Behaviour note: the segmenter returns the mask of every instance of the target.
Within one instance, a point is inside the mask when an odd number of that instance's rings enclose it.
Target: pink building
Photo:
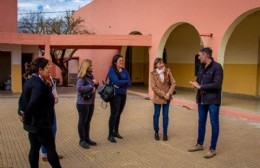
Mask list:
[[[232,0],[228,1],[220,0],[198,0],[200,1],[188,0],[181,1],[173,0],[166,0],[162,1],[154,0],[94,0],[88,5],[82,8],[76,12],[76,16],[81,16],[86,22],[85,26],[91,31],[98,35],[128,35],[133,34],[152,35],[151,47],[133,47],[123,46],[119,52],[126,57],[126,67],[129,69],[133,83],[144,83],[146,86],[148,82],[148,72],[152,70],[153,60],[157,57],[162,57],[165,48],[167,59],[167,64],[171,69],[179,87],[190,87],[188,81],[194,77],[194,56],[202,46],[208,46],[212,48],[215,60],[221,63],[224,68],[224,80],[223,91],[231,93],[242,94],[256,96],[260,96],[260,27],[260,0]],[[93,58],[96,66],[102,61],[106,67],[100,69],[99,73],[104,74],[112,56],[114,51],[90,50],[92,51],[82,51],[79,58],[88,57]]]
[[[85,58],[93,59],[95,75],[99,80],[104,79],[113,55],[119,52],[125,57],[126,63],[126,67],[130,73],[133,82],[147,86],[149,82],[149,71],[151,71],[153,66],[153,60],[157,57],[165,57],[167,64],[171,69],[179,87],[190,88],[188,81],[194,77],[194,56],[202,46],[208,46],[212,48],[215,60],[221,63],[224,68],[224,81],[223,90],[224,92],[254,96],[260,96],[260,0],[232,0],[228,1],[220,0],[202,0],[198,1],[188,0],[181,1],[173,0],[166,0],[162,1],[154,0],[94,0],[89,4],[75,12],[75,17],[79,16],[85,20],[85,27],[96,35],[56,36],[41,36],[20,34],[16,33],[17,0],[2,0],[0,3],[0,66],[11,70],[4,72],[0,72],[0,81],[7,79],[9,73],[12,74],[12,91],[17,92],[21,91],[21,65],[26,58],[37,56],[39,46],[44,46],[47,52],[53,47],[75,47],[81,49],[74,55],[80,61]],[[149,96],[152,92],[148,89]],[[74,65],[78,64],[77,60]],[[9,18],[5,17],[8,14]]]

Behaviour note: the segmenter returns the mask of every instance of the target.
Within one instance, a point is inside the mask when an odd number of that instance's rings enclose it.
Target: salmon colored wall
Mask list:
[[[82,60],[87,58],[92,60],[93,68],[93,73],[96,79],[100,82],[103,80],[105,80],[109,67],[111,66],[112,58],[115,54],[120,53],[118,50],[110,49],[92,49],[88,50],[80,50],[75,53],[75,56],[81,55],[81,57],[79,57],[79,67]]]
[[[197,30],[199,34],[204,34],[213,33],[213,38],[206,37],[202,37],[203,44],[210,47],[213,49],[213,58],[223,64],[224,57],[223,53],[225,46],[220,45],[224,42],[221,40],[225,37],[226,33],[235,20],[245,13],[260,6],[260,0],[254,0],[246,1],[242,0],[230,1],[220,0],[216,1],[202,0],[198,1],[190,0],[181,1],[165,0],[163,2],[156,0],[109,0],[111,1],[103,0],[94,0],[90,3],[76,12],[74,16],[80,16],[86,20],[85,25],[87,29],[97,34],[109,34],[126,35],[133,31],[137,31],[144,35],[152,34],[152,46],[149,50],[150,67],[149,71],[151,71],[153,61],[157,56],[161,54],[165,45],[166,41],[172,30],[184,23],[187,23],[191,25]],[[188,55],[193,55],[193,52]],[[150,88],[149,93],[152,93]],[[179,70],[182,71],[183,67]],[[219,56],[219,52],[222,54]],[[192,69],[190,66],[188,69]]]
[[[135,0],[109,0],[111,1],[103,0],[93,0],[92,2],[79,10],[75,14],[75,16],[80,16],[86,20],[86,27],[91,31],[97,34],[128,34],[133,31],[138,31],[145,35],[146,34],[153,34],[153,46],[158,46],[161,39],[167,28],[176,23],[183,22],[189,23],[195,27],[200,34],[205,33],[213,33],[213,38],[209,45],[216,51],[214,56],[216,57],[218,52],[218,47],[220,44],[221,39],[229,25],[239,16],[243,13],[260,5],[260,1],[256,0],[244,1],[245,0],[231,1],[227,1],[223,0],[215,1],[202,0],[198,1],[189,0],[176,2],[171,0],[164,0],[163,2],[156,0],[141,0],[143,1]],[[156,55],[157,51],[152,54]],[[235,3],[241,5],[233,5]],[[232,6],[232,10],[230,10],[230,6]],[[101,11],[103,12],[96,12]]]
[[[0,9],[0,32],[17,32],[17,0],[1,0]]]
[[[260,9],[260,0],[254,0],[247,1],[241,0],[217,0],[212,1],[206,0],[195,1],[193,0],[176,1],[170,0],[164,0],[163,2],[156,0],[109,0],[93,0],[90,4],[75,12],[75,16],[81,16],[85,21],[86,28],[97,35],[111,35],[105,42],[101,41],[107,38],[98,37],[94,42],[96,44],[101,43],[109,46],[110,42],[117,45],[124,44],[134,44],[136,39],[130,39],[118,37],[117,35],[127,35],[133,31],[137,31],[144,35],[152,35],[152,38],[147,36],[137,42],[137,46],[153,46],[149,48],[149,60],[150,64],[149,71],[152,70],[153,61],[162,51],[170,34],[180,25],[187,23],[193,27],[200,34],[213,33],[213,38],[206,37],[202,37],[203,43],[213,49],[213,56],[223,64],[226,45],[236,25],[247,16]],[[17,0],[2,0],[0,8],[0,16],[6,16],[8,13],[8,20],[4,17],[0,17],[0,44],[7,44],[50,45],[50,44],[58,46],[60,42],[68,41],[62,45],[69,44],[75,46],[76,40],[66,40],[71,38],[67,36],[58,37],[50,36],[39,36],[20,34],[11,34],[8,32],[16,32],[17,22],[17,10],[9,10],[12,9],[17,9]],[[98,78],[103,79],[104,73],[110,65],[111,59],[114,54],[118,52],[118,49],[104,50],[96,50],[82,50],[79,56],[83,58],[89,58],[93,59],[94,64],[99,70],[95,72]],[[89,38],[85,39],[90,47]],[[84,38],[79,40],[84,44]],[[11,64],[17,64],[17,59]],[[74,39],[81,37],[70,36]],[[182,71],[184,67],[180,67],[180,71]],[[227,62],[227,64],[235,64]],[[227,51],[227,53],[233,50]],[[151,93],[151,89],[148,91]]]

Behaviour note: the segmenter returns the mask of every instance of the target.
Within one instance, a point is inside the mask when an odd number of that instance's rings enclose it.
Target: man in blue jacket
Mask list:
[[[203,150],[203,146],[206,128],[207,115],[209,111],[211,125],[212,129],[211,144],[209,150],[204,157],[207,158],[213,158],[216,154],[216,146],[219,134],[219,112],[221,101],[222,88],[223,78],[223,71],[222,67],[219,63],[215,62],[212,56],[212,50],[209,48],[202,48],[199,53],[199,59],[202,65],[201,66],[198,73],[197,80],[195,81],[191,81],[190,84],[197,90],[197,94],[196,98],[198,106],[198,113],[199,117],[198,124],[198,135],[197,144],[187,151],[192,152]]]

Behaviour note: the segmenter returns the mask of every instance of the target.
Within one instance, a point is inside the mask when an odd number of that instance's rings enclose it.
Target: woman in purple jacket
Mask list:
[[[97,143],[91,140],[89,136],[90,128],[90,123],[93,115],[94,109],[95,96],[96,90],[99,84],[97,80],[95,80],[93,75],[92,73],[93,69],[92,65],[92,61],[88,59],[84,59],[81,63],[80,69],[78,75],[77,86],[77,102],[76,104],[78,112],[79,117],[78,124],[78,132],[80,140],[79,143],[80,146],[85,149],[88,149],[90,145],[95,146],[97,145]]]

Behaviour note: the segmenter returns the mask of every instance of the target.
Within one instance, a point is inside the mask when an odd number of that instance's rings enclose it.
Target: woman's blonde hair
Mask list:
[[[86,74],[89,68],[92,64],[92,61],[88,59],[86,59],[82,61],[80,67],[78,75],[78,77],[84,77]]]

